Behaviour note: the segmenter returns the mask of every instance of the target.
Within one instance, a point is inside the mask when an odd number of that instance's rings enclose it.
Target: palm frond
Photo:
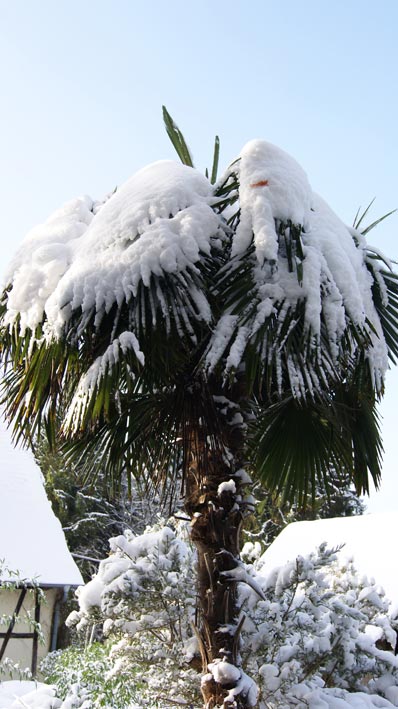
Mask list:
[[[353,222],[353,228],[360,232],[365,237],[370,231],[376,227],[386,219],[392,215],[397,212],[397,208],[392,210],[375,220],[364,228],[360,228],[363,221],[367,215],[373,205],[375,201],[374,197],[361,214],[359,207]]]
[[[358,209],[354,218],[353,223],[353,227],[354,229],[359,230],[362,223],[364,219],[373,205],[376,198],[374,197],[367,206],[361,213],[361,207],[358,207]]]
[[[398,360],[398,277],[395,273],[386,271],[383,269],[374,271],[370,263],[369,268],[373,272],[374,280],[372,291],[373,291],[374,304],[379,317],[383,333],[387,346],[390,360],[395,364]]]
[[[163,114],[163,118],[167,133],[182,163],[193,168],[194,166],[191,154],[184,137],[177,125],[168,112],[165,106],[162,107]]]
[[[314,498],[317,482],[328,490],[328,478],[332,468],[341,479],[348,477],[355,485],[358,494],[369,493],[369,478],[378,486],[380,480],[382,447],[375,401],[371,394],[366,395],[356,384],[348,386],[342,384],[339,391],[331,394],[329,399],[299,401],[289,398],[260,411],[250,446],[254,467],[266,488],[288,500],[303,506],[310,497]]]
[[[119,389],[118,397],[113,400],[106,413],[87,411],[87,419],[82,421],[80,431],[72,430],[72,435],[64,441],[63,451],[67,458],[76,462],[88,480],[99,469],[103,470],[108,480],[117,482],[124,472],[144,482],[149,493],[161,494],[163,503],[170,501],[183,491],[185,483],[186,462],[196,445],[193,436],[200,432],[200,443],[195,453],[198,478],[205,477],[208,471],[208,453],[224,451],[219,419],[213,397],[207,384],[200,376],[194,378],[187,376],[177,376],[163,389],[143,391],[145,383],[143,378],[135,390],[127,392]],[[69,430],[63,425],[63,433],[68,436]],[[114,391],[119,386],[119,382],[114,384]],[[98,398],[94,395],[93,400],[94,406]]]
[[[217,180],[218,167],[219,163],[220,143],[219,136],[215,136],[215,141],[212,167],[210,180],[211,184],[215,184]]]
[[[62,341],[48,343],[43,339],[34,339],[31,332],[22,337],[15,328],[11,333],[4,333],[2,344],[2,361],[4,372],[1,384],[1,404],[3,405],[6,417],[14,422],[14,437],[16,441],[29,443],[43,425],[47,431],[51,442],[54,434],[53,422],[60,399],[68,396],[68,382],[78,376],[79,367],[78,356]]]
[[[366,246],[365,261],[368,269],[372,275],[373,283],[372,290],[373,302],[379,318],[385,340],[387,345],[389,358],[395,364],[398,359],[398,276],[392,269],[392,264],[385,256],[372,247]],[[394,209],[383,215],[365,228],[360,230],[362,235],[365,235],[379,224],[398,210]],[[354,223],[354,227],[358,230],[364,218],[375,200],[372,200],[361,216]]]

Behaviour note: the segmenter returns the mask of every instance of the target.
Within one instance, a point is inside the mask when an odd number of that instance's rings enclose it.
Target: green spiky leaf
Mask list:
[[[162,107],[163,113],[163,118],[167,133],[182,163],[190,167],[194,167],[192,157],[183,135],[177,125],[168,112],[165,106]]]

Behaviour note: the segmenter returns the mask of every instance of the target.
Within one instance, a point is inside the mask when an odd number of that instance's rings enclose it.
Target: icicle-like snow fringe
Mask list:
[[[140,350],[139,343],[134,333],[125,331],[108,346],[104,353],[95,360],[88,370],[81,378],[73,398],[66,415],[64,423],[64,429],[72,433],[78,431],[80,427],[83,414],[87,409],[88,403],[95,393],[101,381],[105,376],[110,375],[114,366],[119,363],[120,353],[126,355],[128,351],[132,351],[142,366],[144,366],[145,362],[144,354]]]
[[[212,188],[207,179],[195,170],[171,161],[160,161],[141,170],[123,185],[93,214],[93,201],[87,197],[75,200],[56,212],[47,222],[30,232],[12,263],[7,275],[6,283],[12,286],[8,298],[5,325],[12,325],[19,316],[22,332],[28,327],[33,331],[46,315],[48,336],[60,337],[73,312],[80,309],[83,315],[94,309],[98,319],[116,303],[118,306],[136,296],[139,283],[149,286],[152,276],[161,276],[194,270],[204,254],[209,256],[212,242],[218,245],[223,223],[211,207]],[[205,295],[193,290],[191,294],[200,317],[208,322],[211,316]]]
[[[305,173],[295,160],[278,148],[264,141],[252,141],[245,146],[238,161],[234,163],[221,181],[225,180],[229,173],[235,172],[239,181],[239,198],[240,216],[232,244],[233,268],[239,273],[239,263],[247,267],[250,247],[254,246],[254,258],[251,270],[253,299],[241,316],[225,314],[216,326],[206,357],[207,367],[211,370],[226,356],[226,371],[236,369],[243,359],[246,348],[263,328],[267,334],[267,323],[277,316],[282,333],[285,321],[300,303],[304,304],[304,334],[308,334],[308,352],[317,363],[320,375],[325,378],[331,365],[319,358],[321,338],[327,336],[333,365],[338,366],[339,356],[346,354],[347,334],[353,357],[360,345],[348,334],[352,326],[369,338],[366,355],[375,387],[380,391],[388,363],[387,347],[372,295],[373,278],[366,264],[366,243],[364,238],[342,223],[326,203],[312,191]],[[288,364],[290,381],[297,396],[301,396],[307,385],[296,362],[290,359]],[[284,343],[278,336],[276,342],[267,342],[265,348],[267,356],[274,359],[276,369],[281,371]],[[384,305],[388,304],[388,295],[382,277],[377,278],[378,269],[376,261],[374,271]],[[294,228],[300,243],[300,258],[290,232]],[[312,377],[312,385],[316,385],[316,377]],[[380,256],[386,267],[388,262]]]
[[[248,143],[222,180],[234,175],[237,212],[231,228],[225,224],[232,207],[225,198],[225,214],[217,214],[217,189],[195,169],[170,161],[160,161],[139,171],[101,205],[86,197],[71,201],[28,235],[7,273],[7,310],[3,323],[11,329],[16,324],[22,334],[28,327],[32,332],[44,322],[44,335],[49,340],[63,336],[73,315],[79,313],[80,334],[91,317],[97,327],[110,308],[132,302],[140,288],[148,288],[153,320],[157,325],[157,308],[167,336],[175,329],[180,335],[185,327],[194,343],[193,320],[212,324],[210,291],[217,288],[217,274],[213,273],[211,287],[196,276],[224,247],[219,304],[223,306],[223,285],[230,266],[232,276],[247,271],[247,301],[241,281],[235,303],[233,283],[227,289],[229,301],[222,307],[205,357],[207,370],[212,371],[222,360],[225,373],[237,370],[248,348],[255,340],[258,354],[274,363],[276,373],[285,370],[284,349],[287,338],[284,325],[301,305],[300,325],[309,342],[303,344],[305,362],[289,360],[289,376],[298,397],[308,388],[300,369],[316,361],[318,382],[326,380],[331,364],[338,369],[340,359],[348,354],[353,359],[364,343],[374,386],[380,391],[387,366],[387,347],[371,291],[376,283],[384,308],[388,303],[388,295],[377,258],[387,270],[390,262],[373,249],[371,263],[363,234],[343,224],[322,199],[313,192],[304,171],[292,157],[266,141],[255,140]],[[171,301],[160,286],[162,278],[173,278],[181,300]],[[158,304],[153,305],[151,288],[155,279]],[[326,341],[331,362],[322,359]],[[230,254],[225,239],[226,230],[232,239]],[[318,387],[312,375],[311,386]]]

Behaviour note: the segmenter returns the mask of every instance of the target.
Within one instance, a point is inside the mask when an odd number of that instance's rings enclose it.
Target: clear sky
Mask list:
[[[161,105],[165,104],[186,135],[199,169],[210,165],[215,132],[221,136],[221,165],[229,164],[249,138],[265,138],[291,153],[305,167],[313,186],[346,222],[351,223],[358,207],[377,197],[372,214],[375,218],[398,205],[397,83],[398,79],[398,0],[220,0],[146,0],[11,0],[0,0],[0,192],[1,198],[0,269],[2,273],[25,233],[68,199],[86,193],[98,199],[147,162],[175,156],[162,126]],[[382,407],[385,456],[383,490],[371,496],[368,510],[398,509],[398,433],[397,420],[398,370],[388,376],[386,398]],[[370,236],[370,240],[388,255],[398,260],[398,218],[396,214]]]

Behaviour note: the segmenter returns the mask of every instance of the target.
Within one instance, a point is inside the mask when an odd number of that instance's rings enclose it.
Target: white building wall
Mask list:
[[[50,649],[53,614],[57,596],[63,591],[59,588],[52,588],[43,590],[44,597],[40,604],[40,623],[44,638],[44,642],[38,642],[38,656],[37,667]],[[7,645],[3,659],[7,657],[13,662],[18,664],[23,669],[31,669],[32,657],[33,639],[11,638]],[[17,620],[13,628],[13,632],[33,632],[33,627],[29,624],[28,613],[33,619],[35,614],[35,593],[33,589],[29,589],[26,595]],[[0,589],[0,619],[12,615],[15,609],[22,590]],[[19,671],[14,671],[11,677],[8,671],[3,673],[0,667],[0,680],[19,679]],[[3,620],[0,626],[0,632],[5,633],[10,623]],[[4,639],[0,638],[0,648]]]

